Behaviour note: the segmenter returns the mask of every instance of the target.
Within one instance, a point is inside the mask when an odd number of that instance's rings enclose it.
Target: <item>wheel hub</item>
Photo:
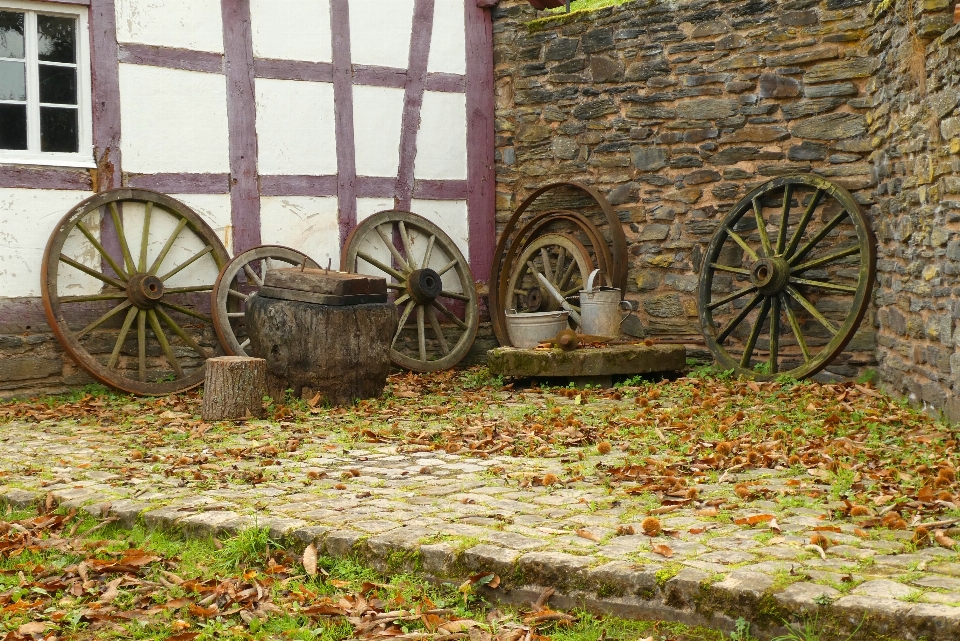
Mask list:
[[[411,272],[408,278],[408,292],[411,298],[418,303],[423,304],[429,304],[438,297],[439,297],[442,291],[442,281],[441,277],[435,270],[428,268],[423,268]]]
[[[761,259],[752,265],[750,272],[750,278],[753,285],[762,293],[768,295],[776,294],[784,290],[789,280],[790,270],[789,266],[783,258],[777,257],[769,257]]]
[[[143,274],[138,274],[129,280],[127,288],[128,296],[135,306],[141,309],[151,309],[157,306],[164,294],[164,288],[163,281],[155,275]]]
[[[543,296],[539,287],[532,287],[527,293],[525,297],[525,309],[529,312],[535,312],[539,310],[543,302]]]

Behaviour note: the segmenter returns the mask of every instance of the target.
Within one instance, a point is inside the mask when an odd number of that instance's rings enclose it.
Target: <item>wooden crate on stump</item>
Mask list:
[[[382,392],[391,367],[389,352],[398,322],[395,304],[387,302],[385,279],[318,269],[279,269],[267,272],[263,288],[247,301],[245,323],[253,351],[266,360],[268,394],[278,399],[286,389],[308,401],[319,395],[322,401],[334,404],[348,404],[357,399],[378,397]]]

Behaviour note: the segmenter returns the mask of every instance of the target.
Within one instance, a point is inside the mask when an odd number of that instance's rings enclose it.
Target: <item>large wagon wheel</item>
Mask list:
[[[228,253],[214,231],[190,207],[165,195],[143,189],[119,189],[93,196],[75,207],[62,219],[47,244],[42,269],[42,297],[47,320],[58,339],[72,359],[96,380],[123,391],[145,395],[164,395],[183,391],[203,383],[205,359],[222,353],[214,337],[209,309],[209,293],[221,268],[228,260]]]
[[[375,214],[356,227],[348,238],[341,262],[341,271],[369,274],[386,277],[389,289],[395,292],[395,302],[401,311],[399,325],[391,347],[391,361],[397,365],[418,372],[438,371],[452,367],[466,355],[475,340],[479,323],[478,296],[468,263],[452,239],[429,220],[409,212],[390,210]],[[406,340],[405,329],[409,321],[415,322],[416,341]],[[441,324],[441,320],[449,321],[447,329]],[[428,337],[427,324],[434,339]]]
[[[217,279],[212,292],[212,316],[215,330],[221,344],[228,355],[239,356],[248,356],[247,350],[251,340],[243,334],[242,330],[246,300],[260,289],[267,270],[283,266],[318,268],[318,264],[301,252],[290,248],[274,245],[265,245],[251,249],[236,256],[226,265]]]
[[[540,187],[528,196],[512,215],[501,233],[494,253],[488,299],[492,328],[499,342],[503,345],[510,344],[504,312],[507,279],[512,268],[510,258],[521,252],[524,244],[531,241],[523,236],[534,221],[528,221],[526,225],[520,224],[525,212],[541,196],[550,191],[567,188],[578,190],[585,194],[599,206],[605,219],[610,240],[610,247],[606,249],[606,244],[599,232],[594,251],[600,257],[605,248],[609,258],[609,265],[597,265],[611,276],[613,286],[624,290],[626,285],[628,262],[626,239],[619,217],[604,196],[594,189],[578,182],[557,182]],[[564,216],[568,216],[574,212],[563,212]]]
[[[508,279],[507,295],[504,299],[508,307],[522,313],[558,310],[562,308],[549,291],[545,291],[536,274],[541,274],[564,299],[582,290],[586,279],[595,266],[587,249],[576,239],[564,234],[545,234],[531,242],[516,261],[516,265]],[[574,304],[575,309],[579,312],[579,306]]]
[[[782,374],[797,378],[806,378],[823,369],[842,352],[854,335],[866,312],[875,276],[875,240],[865,215],[848,191],[824,179],[807,174],[774,179],[752,191],[727,214],[708,246],[702,265],[699,287],[699,315],[705,341],[722,368],[766,381]]]

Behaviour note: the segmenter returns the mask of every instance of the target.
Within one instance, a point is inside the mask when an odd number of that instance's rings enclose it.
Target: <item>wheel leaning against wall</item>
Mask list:
[[[341,271],[386,277],[388,289],[394,292],[394,300],[400,311],[399,325],[391,346],[390,357],[393,364],[418,372],[429,372],[452,368],[465,357],[475,340],[479,324],[478,295],[468,262],[451,238],[437,226],[425,218],[406,211],[386,210],[363,220],[349,235],[341,259]],[[411,320],[415,327],[415,340],[404,331]],[[428,338],[427,325],[434,339]],[[447,331],[443,327],[441,321],[447,321]]]
[[[706,250],[700,272],[698,310],[705,342],[721,367],[758,380],[770,380],[782,374],[799,379],[814,375],[833,361],[853,338],[867,310],[875,278],[876,242],[868,221],[852,195],[838,185],[815,175],[798,175],[776,178],[754,189],[731,209],[719,226]]]
[[[164,395],[188,390],[203,383],[205,359],[223,353],[214,335],[209,300],[213,284],[229,257],[217,234],[188,206],[166,195],[144,189],[118,189],[97,195],[79,204],[62,219],[46,245],[42,267],[42,299],[48,323],[66,352],[80,367],[98,381],[119,390],[142,395]]]

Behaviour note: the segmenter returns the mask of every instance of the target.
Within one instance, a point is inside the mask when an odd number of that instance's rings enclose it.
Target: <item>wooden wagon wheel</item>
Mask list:
[[[541,196],[547,192],[564,188],[571,188],[581,191],[591,198],[600,208],[606,221],[611,242],[609,248],[599,235],[594,251],[601,256],[601,249],[605,249],[610,259],[606,268],[598,265],[606,273],[611,275],[612,286],[625,290],[628,266],[626,239],[619,217],[604,196],[594,189],[578,182],[560,182],[549,184],[539,188],[527,197],[510,218],[500,235],[493,258],[488,303],[493,331],[501,345],[510,345],[504,312],[504,299],[506,284],[505,275],[509,275],[511,268],[506,257],[518,254],[524,242],[530,242],[524,236],[523,231],[534,221],[530,221],[525,225],[521,225],[521,219],[529,207]],[[574,212],[564,212],[565,216]]]
[[[228,261],[228,253],[214,231],[190,207],[165,195],[143,189],[120,189],[99,194],[79,204],[63,218],[47,243],[42,268],[42,297],[47,320],[58,340],[74,361],[95,379],[114,388],[141,395],[164,395],[183,391],[203,383],[205,359],[222,353],[213,334],[208,295],[221,268]]]
[[[341,271],[382,276],[387,278],[388,288],[395,291],[395,302],[401,310],[399,326],[391,347],[391,361],[397,365],[418,372],[438,371],[452,367],[466,355],[475,340],[479,323],[478,296],[468,263],[452,239],[429,220],[409,212],[389,210],[378,213],[364,221],[354,229],[347,241],[341,260]],[[416,326],[416,342],[403,340],[404,329],[412,318]],[[426,325],[429,324],[435,349],[429,349]],[[440,319],[448,320],[451,326],[445,332]]]
[[[560,310],[561,306],[549,292],[545,291],[535,274],[540,273],[565,299],[582,290],[586,279],[595,266],[587,249],[576,239],[564,234],[546,234],[537,238],[527,246],[516,262],[516,266],[509,277],[505,301],[508,307],[522,313]],[[573,304],[574,308],[579,312],[579,305]]]
[[[849,192],[825,179],[809,174],[777,178],[753,190],[727,214],[708,246],[702,265],[699,286],[699,316],[705,341],[722,368],[765,381],[784,374],[798,379],[808,377],[823,369],[839,355],[854,335],[867,310],[875,276],[876,249],[874,236],[862,211]]]
[[[248,298],[259,290],[263,283],[263,278],[267,270],[282,266],[318,268],[318,264],[301,252],[290,248],[274,245],[264,245],[246,251],[233,258],[224,268],[217,279],[212,291],[212,316],[215,330],[221,344],[229,356],[249,356],[246,350],[250,344],[250,339],[242,335],[245,302]]]

